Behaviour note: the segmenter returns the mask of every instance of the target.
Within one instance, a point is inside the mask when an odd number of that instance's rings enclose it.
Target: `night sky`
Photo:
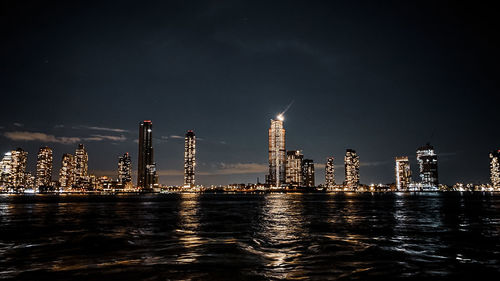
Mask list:
[[[267,168],[267,131],[271,119],[293,101],[285,116],[287,150],[299,149],[316,163],[316,183],[324,183],[324,163],[329,155],[336,157],[336,181],[344,180],[343,158],[346,148],[356,149],[361,158],[361,183],[394,183],[394,156],[409,156],[415,181],[417,177],[416,148],[430,141],[438,153],[440,182],[450,184],[457,182],[489,182],[489,151],[500,148],[498,22],[496,11],[485,4],[439,1],[324,1],[162,1],[68,1],[54,2],[1,0],[0,86],[1,98],[0,149],[2,153],[20,146],[28,151],[28,169],[34,171],[37,149],[46,144],[54,149],[54,175],[58,174],[62,153],[73,153],[79,141],[88,146],[89,170],[98,175],[116,176],[118,156],[126,152],[131,152],[134,171],[137,166],[137,140],[139,123],[147,118],[153,121],[155,156],[162,184],[182,184],[183,152],[183,136],[190,128],[197,134],[197,184],[218,184],[263,181]]]

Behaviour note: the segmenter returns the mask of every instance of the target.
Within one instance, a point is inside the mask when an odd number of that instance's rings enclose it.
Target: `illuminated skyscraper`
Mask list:
[[[490,152],[489,156],[490,160],[490,175],[491,183],[494,188],[499,189],[500,187],[500,149],[495,151]]]
[[[138,165],[138,174],[137,187],[143,189],[152,189],[155,184],[157,183],[156,166],[154,162],[153,144],[152,131],[152,123],[150,120],[146,120],[140,123],[139,134],[139,142]]]
[[[10,182],[12,170],[12,152],[8,151],[10,152],[5,153],[4,156],[0,162],[0,186],[6,187],[10,187]]]
[[[419,167],[421,182],[424,188],[437,189],[439,184],[438,179],[438,168],[437,155],[435,154],[433,146],[428,143],[424,146],[419,148],[416,153],[418,164],[419,162]]]
[[[75,168],[74,173],[75,177],[75,181],[77,185],[83,185],[87,183],[88,181],[88,154],[83,144],[79,144],[77,150],[76,148],[75,157]]]
[[[287,151],[286,172],[286,184],[292,187],[298,187],[302,186],[303,180],[303,176],[302,171],[303,167],[303,156],[299,150],[295,151]]]
[[[359,157],[356,153],[356,151],[351,149],[347,149],[346,151],[345,160],[345,179],[344,186],[348,188],[354,189],[358,187],[360,182],[359,171],[360,162],[359,161]]]
[[[30,172],[26,172],[24,175],[24,181],[23,185],[25,189],[34,189],[35,187],[35,176],[33,176]]]
[[[410,164],[408,159],[409,158],[405,156],[403,157],[396,157],[395,160],[395,171],[396,183],[396,187],[398,191],[403,191],[408,190],[409,186],[411,182],[411,175]]]
[[[271,125],[268,132],[269,140],[269,173],[266,181],[268,185],[279,187],[286,181],[286,161],[285,138],[285,130],[283,127],[283,121],[284,119],[282,115],[278,115],[277,120],[271,120]]]
[[[10,172],[8,181],[10,186],[15,187],[21,187],[25,185],[26,173],[27,152],[20,148],[16,148],[18,149],[11,151]]]
[[[74,156],[70,154],[63,154],[62,159],[61,168],[59,174],[59,179],[60,187],[65,190],[72,188],[72,187],[75,183],[75,167],[76,165]]]
[[[132,181],[132,167],[131,158],[128,152],[123,155],[123,156],[119,157],[118,166],[118,181],[123,184],[131,183]]]
[[[41,186],[48,187],[51,183],[52,170],[53,160],[52,149],[48,147],[41,147],[38,152],[37,158],[36,175],[36,187],[43,187]]]
[[[315,187],[315,177],[314,164],[313,160],[309,159],[304,159],[303,162],[302,170],[303,180],[303,186],[306,187]]]
[[[192,187],[195,185],[195,181],[196,151],[196,138],[194,132],[190,129],[185,136],[185,140],[184,163],[184,187]]]
[[[325,185],[327,188],[331,188],[335,186],[335,179],[334,172],[335,174],[334,161],[334,157],[328,157],[327,160],[325,167]]]

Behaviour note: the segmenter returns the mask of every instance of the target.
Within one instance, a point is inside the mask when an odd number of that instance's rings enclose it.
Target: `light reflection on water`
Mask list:
[[[311,279],[384,279],[441,277],[458,278],[498,275],[500,264],[500,195],[459,193],[377,194],[338,193],[330,194],[179,194],[139,196],[0,196],[0,277],[24,280],[113,279],[127,280],[150,279],[224,280]]]

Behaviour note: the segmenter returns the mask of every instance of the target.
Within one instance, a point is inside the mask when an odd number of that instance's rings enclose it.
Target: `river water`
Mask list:
[[[457,280],[477,278],[495,280],[500,276],[500,194],[484,193],[390,193],[244,194],[180,194],[104,196],[0,195],[0,278],[24,280],[265,280],[273,279],[359,280]]]

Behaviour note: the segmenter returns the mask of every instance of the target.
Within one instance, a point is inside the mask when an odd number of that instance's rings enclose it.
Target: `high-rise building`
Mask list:
[[[495,151],[490,152],[489,156],[490,160],[490,175],[491,183],[494,188],[499,189],[500,187],[500,149]]]
[[[16,187],[20,187],[25,185],[26,174],[27,152],[20,148],[16,148],[18,149],[11,151],[12,160],[11,158],[11,167],[10,182],[11,186]]]
[[[75,161],[75,157],[71,154],[63,154],[62,158],[61,167],[59,175],[59,183],[61,188],[65,190],[69,189],[73,188],[72,187],[75,183],[75,168],[76,164]]]
[[[325,186],[328,188],[333,188],[335,185],[335,178],[334,173],[335,175],[334,161],[334,157],[328,157],[327,160],[325,167]]]
[[[303,180],[303,186],[306,187],[315,187],[315,177],[314,164],[313,160],[309,159],[304,159],[303,162],[302,170]]]
[[[119,157],[118,166],[118,181],[123,184],[131,183],[132,181],[132,169],[131,158],[128,152],[123,155],[123,156]]]
[[[194,133],[191,129],[186,133],[185,138],[184,163],[184,187],[193,187],[195,184],[195,176],[196,156],[195,158],[196,152],[196,138]]]
[[[83,144],[79,144],[77,150],[76,148],[75,157],[75,167],[74,171],[75,179],[75,183],[81,187],[85,187],[85,186],[88,182],[88,154]]]
[[[354,189],[358,187],[360,182],[359,171],[360,162],[359,161],[359,157],[356,152],[356,151],[351,149],[347,149],[344,161],[345,159],[345,179],[344,186],[348,188]]]
[[[12,170],[12,152],[9,151],[4,154],[4,156],[0,162],[0,186],[5,187],[9,187],[10,185],[10,181]]]
[[[419,168],[421,181],[423,188],[437,189],[439,184],[438,179],[438,162],[436,153],[434,152],[434,148],[428,142],[426,145],[421,147],[417,149],[416,156],[417,154],[417,160],[419,164]]]
[[[403,191],[408,190],[409,186],[411,182],[411,173],[410,164],[408,159],[409,158],[405,156],[403,157],[396,157],[395,160],[395,171],[396,183],[396,187],[398,191]]]
[[[30,173],[31,172],[26,172],[24,175],[24,183],[23,185],[25,189],[34,189],[35,187],[35,176]]]
[[[279,187],[286,181],[286,161],[285,138],[285,130],[283,126],[283,121],[284,119],[282,115],[278,115],[277,120],[271,119],[271,125],[268,132],[269,140],[269,172],[266,181],[268,185]]]
[[[302,186],[303,182],[303,176],[302,171],[303,167],[303,157],[302,153],[298,150],[294,151],[287,151],[286,166],[286,184],[292,187],[298,187]]]
[[[41,147],[38,152],[37,158],[36,175],[36,187],[48,187],[51,183],[52,170],[53,160],[52,149],[48,147]]]
[[[150,120],[146,120],[140,123],[139,134],[139,142],[138,165],[138,172],[137,187],[143,189],[152,189],[157,182],[156,165],[154,162],[153,141],[152,134],[152,123]]]

